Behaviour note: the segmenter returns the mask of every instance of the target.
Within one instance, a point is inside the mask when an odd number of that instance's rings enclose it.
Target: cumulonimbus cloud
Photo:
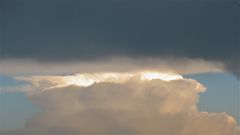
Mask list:
[[[170,80],[165,80],[157,77],[150,79],[143,79],[139,76],[136,76],[123,82],[100,81],[87,86],[83,86],[70,84],[62,87],[54,87],[49,90],[29,95],[29,99],[41,108],[42,112],[39,113],[33,118],[28,121],[24,129],[15,132],[18,134],[31,135],[239,135],[239,128],[234,118],[225,113],[211,113],[199,111],[197,105],[200,93],[204,92],[207,89],[201,84],[193,79],[178,78]],[[57,84],[53,82],[60,81],[54,79],[43,77],[41,81],[50,82],[43,85],[35,85],[36,88],[40,87],[43,88]],[[40,81],[32,80],[32,83],[37,83]],[[3,133],[3,135],[7,135],[11,133]]]

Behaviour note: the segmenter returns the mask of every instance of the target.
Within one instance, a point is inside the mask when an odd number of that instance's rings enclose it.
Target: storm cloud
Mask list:
[[[168,81],[160,79],[146,80],[139,80],[139,78],[133,78],[122,83],[116,82],[103,82],[95,83],[89,86],[85,87],[74,85],[70,85],[62,87],[56,87],[46,91],[29,95],[29,100],[42,108],[42,111],[29,120],[23,129],[15,131],[2,132],[1,135],[22,135],[20,134],[29,135],[92,135],[165,135],[239,135],[240,130],[234,118],[225,113],[212,113],[199,111],[197,105],[200,93],[205,92],[206,88],[196,80],[180,78]],[[43,77],[42,80],[49,83],[45,83],[44,87],[48,87],[54,85],[53,81],[61,83],[58,78]],[[36,83],[36,80],[30,78],[28,82]],[[43,85],[39,86],[35,87],[41,89]]]
[[[208,61],[216,61],[224,63],[229,71],[239,74],[239,15],[240,9],[235,0],[163,0],[159,1],[153,0],[142,0],[138,1],[134,0],[104,0],[100,1],[94,0],[72,0],[68,1],[64,0],[54,0],[50,1],[44,0],[39,1],[25,0],[1,0],[1,41],[0,45],[1,51],[1,59],[31,59],[43,62],[82,61],[94,61],[114,57],[144,58],[174,57],[179,58],[202,59]]]

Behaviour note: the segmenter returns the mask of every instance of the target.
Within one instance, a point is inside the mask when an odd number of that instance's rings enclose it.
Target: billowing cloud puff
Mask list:
[[[225,113],[214,113],[202,112],[198,110],[197,106],[199,95],[207,89],[197,81],[190,79],[178,78],[170,80],[166,80],[157,77],[150,79],[141,79],[141,76],[134,76],[123,82],[100,81],[87,86],[69,84],[62,87],[52,87],[53,83],[46,83],[45,87],[42,84],[41,88],[51,86],[50,89],[42,92],[29,95],[29,99],[34,103],[42,108],[42,111],[33,118],[29,120],[24,129],[15,132],[16,134],[33,135],[239,135],[239,129],[234,118]],[[49,82],[46,78],[42,78],[44,81]],[[11,133],[3,133],[3,135],[9,134]]]

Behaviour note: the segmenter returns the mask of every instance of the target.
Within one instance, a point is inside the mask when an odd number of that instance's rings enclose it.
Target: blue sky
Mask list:
[[[39,111],[39,108],[31,103],[32,102],[29,102],[25,94],[24,93],[16,92],[11,92],[9,93],[1,93],[0,96],[1,106],[0,115],[1,119],[0,126],[0,130],[10,130],[23,128],[26,121]]]
[[[235,117],[239,122],[240,118],[240,113],[239,115],[240,107],[240,99],[239,95],[240,91],[239,85],[240,81],[236,79],[236,77],[230,74],[216,73],[205,73],[207,74],[187,75],[186,77],[192,78],[197,80],[203,84],[207,87],[207,91],[201,94],[200,95],[200,100],[199,105],[198,105],[201,110],[211,112],[226,112],[230,114]]]
[[[0,95],[0,122],[0,131],[3,130],[9,130],[18,129],[24,127],[25,122],[30,118],[36,113],[40,110],[37,106],[33,105],[28,99],[26,94],[21,92],[1,92]],[[24,82],[15,80],[13,77],[8,76],[4,75],[0,75],[0,84],[3,89],[7,87],[16,86],[20,86],[25,84]]]

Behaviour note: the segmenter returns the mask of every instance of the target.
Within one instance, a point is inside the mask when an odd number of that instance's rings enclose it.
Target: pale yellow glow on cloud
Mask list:
[[[134,74],[128,73],[113,73],[109,72],[111,73],[86,73],[80,74],[69,76],[63,77],[65,81],[66,85],[74,85],[86,87],[91,85],[95,83],[105,82],[118,83],[122,83],[134,76]]]
[[[155,71],[139,71],[137,72],[127,72],[123,73],[115,72],[109,72],[89,73],[85,73],[72,75],[62,76],[42,76],[22,77],[15,77],[19,80],[22,80],[30,82],[35,86],[37,87],[41,87],[43,90],[47,90],[60,87],[65,87],[71,85],[73,85],[81,87],[87,87],[92,85],[96,83],[124,83],[130,80],[147,81],[153,80],[155,79],[159,79],[163,81],[168,81],[182,79],[184,78],[180,75],[169,73],[162,73]]]
[[[142,72],[140,76],[141,76],[141,80],[149,80],[158,79],[166,81],[176,80],[178,79],[182,79],[184,78],[180,75],[166,73],[152,72],[148,71],[146,72]]]
[[[116,73],[111,72],[105,73],[89,73],[79,74],[71,76],[68,76],[64,77],[64,81],[65,80],[67,85],[74,85],[86,87],[91,85],[95,83],[105,82],[116,83],[123,83],[133,78],[134,77],[140,77],[140,80],[143,81],[148,80],[159,79],[164,81],[168,81],[180,79],[182,79],[184,78],[180,75],[170,74],[166,73],[162,73],[150,71],[144,71],[144,72],[126,73],[120,73],[114,72]]]

